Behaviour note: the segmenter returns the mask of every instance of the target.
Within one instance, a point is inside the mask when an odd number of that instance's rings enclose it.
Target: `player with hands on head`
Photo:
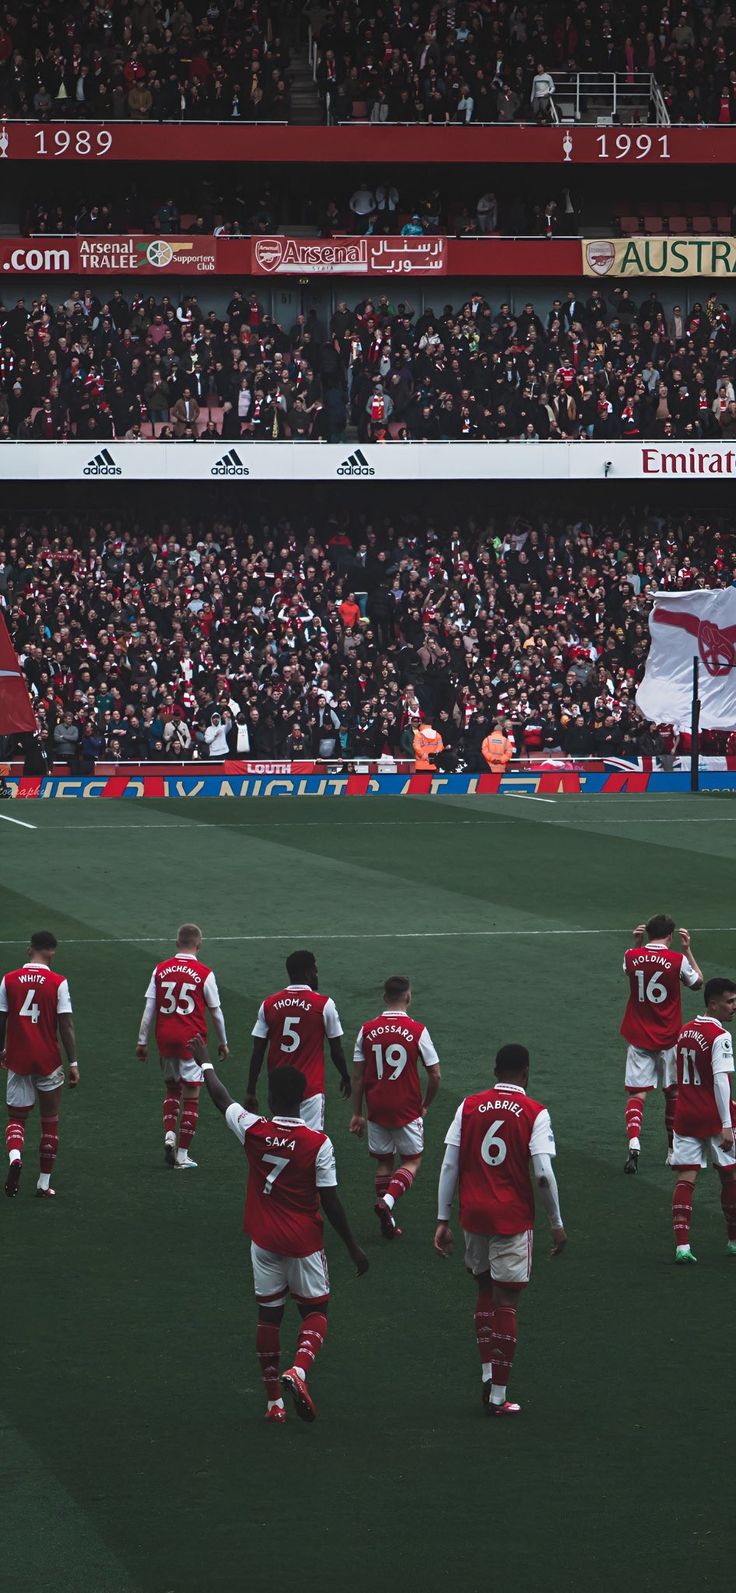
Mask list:
[[[326,1337],[330,1286],[323,1240],[323,1213],[343,1242],[359,1276],[368,1271],[369,1261],[356,1241],[338,1195],[334,1148],[325,1133],[308,1127],[299,1114],[306,1080],[303,1073],[287,1065],[274,1069],[269,1078],[270,1118],[257,1116],[232,1099],[216,1073],[199,1038],[192,1045],[210,1097],[244,1147],[249,1169],[243,1226],[251,1241],[251,1254],[258,1311],[256,1347],[267,1398],[266,1419],[279,1424],[286,1419],[282,1390],[291,1394],[297,1414],[307,1423],[316,1420],[316,1409],[307,1378]],[[280,1375],[280,1327],[288,1295],[294,1299],[302,1319],[297,1351],[292,1365]]]
[[[401,975],[387,978],[384,988],[385,1007],[379,1016],[362,1025],[355,1043],[353,1066],[351,1134],[362,1137],[366,1124],[361,1112],[365,1095],[369,1155],[375,1159],[375,1207],[384,1237],[390,1239],[402,1235],[393,1215],[396,1202],[410,1189],[420,1165],[424,1148],[424,1117],[440,1086],[439,1059],[426,1026],[408,1016],[411,999],[410,981]],[[420,1060],[428,1076],[423,1100],[419,1071]]]
[[[719,1175],[721,1186],[721,1204],[727,1231],[728,1254],[736,1255],[736,1158],[734,1140],[736,1114],[731,1095],[731,1076],[734,1070],[733,1045],[726,1026],[732,1023],[736,1009],[736,980],[716,976],[706,983],[704,993],[705,1013],[683,1026],[676,1046],[677,1091],[672,1162],[677,1178],[672,1201],[672,1211],[677,1263],[694,1263],[696,1259],[689,1245],[694,1188],[700,1170],[706,1166],[708,1155]]]
[[[552,1163],[555,1145],[548,1109],[526,1094],[529,1072],[529,1053],[523,1045],[509,1044],[499,1049],[495,1061],[496,1086],[463,1099],[446,1137],[446,1150],[439,1181],[438,1220],[433,1247],[445,1259],[453,1252],[453,1238],[449,1220],[454,1193],[459,1184],[459,1215],[465,1243],[465,1264],[476,1280],[475,1331],[482,1369],[482,1398],[489,1417],[517,1416],[522,1408],[505,1397],[516,1350],[518,1296],[530,1281],[535,1206],[532,1174],[552,1228],[552,1257],[560,1256],[567,1242]]]
[[[679,931],[681,951],[672,950],[676,922],[667,914],[656,914],[633,931],[633,945],[624,955],[623,970],[629,981],[630,993],[620,1032],[628,1043],[625,1080],[627,1096],[625,1113],[628,1153],[624,1171],[636,1175],[641,1147],[640,1136],[646,1096],[662,1084],[664,1089],[665,1121],[669,1148],[666,1162],[671,1163],[673,1128],[677,1089],[675,1073],[675,1047],[682,1022],[681,985],[697,990],[703,985],[703,975],[692,953],[689,931],[683,927]]]
[[[177,932],[175,954],[155,966],[147,991],[136,1051],[138,1060],[147,1061],[149,1030],[155,1014],[155,1032],[164,1080],[163,1121],[165,1162],[178,1170],[197,1168],[189,1153],[197,1126],[202,1073],[192,1054],[192,1042],[195,1037],[207,1039],[207,1015],[209,1011],[218,1037],[218,1055],[223,1062],[229,1054],[224,1020],[215,973],[199,959],[203,933],[196,924],[182,924]]]
[[[32,934],[24,966],[6,974],[0,983],[0,1062],[7,1071],[7,1104],[8,1118],[5,1136],[9,1165],[4,1191],[9,1198],[17,1196],[22,1169],[26,1121],[30,1110],[38,1101],[40,1117],[40,1170],[36,1188],[37,1196],[48,1199],[56,1194],[50,1183],[59,1141],[59,1115],[64,1076],[58,1036],[60,1036],[69,1064],[68,1087],[75,1088],[80,1079],[70,993],[66,978],[52,970],[58,942],[51,932],[43,931]]]
[[[301,1118],[312,1128],[320,1130],[324,1127],[325,1099],[324,1043],[327,1038],[331,1057],[340,1077],[340,1094],[345,1100],[351,1096],[351,1085],[342,1043],[343,1030],[334,1001],[319,992],[318,971],[314,952],[298,949],[285,960],[290,985],[265,999],[261,1006],[252,1032],[253,1042],[245,1104],[248,1110],[258,1112],[257,1084],[264,1058],[267,1052],[269,1073],[281,1066],[289,1066],[303,1073],[305,1078],[305,1092],[301,1107]]]

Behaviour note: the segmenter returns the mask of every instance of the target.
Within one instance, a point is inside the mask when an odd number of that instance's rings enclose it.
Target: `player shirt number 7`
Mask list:
[[[225,1114],[227,1124],[243,1144],[249,1166],[249,1173],[243,1227],[255,1244],[268,1251],[294,1258],[305,1257],[323,1249],[323,1224],[318,1190],[337,1185],[334,1149],[327,1135],[306,1126],[302,1120],[285,1118],[265,1119],[249,1112],[234,1101]]]

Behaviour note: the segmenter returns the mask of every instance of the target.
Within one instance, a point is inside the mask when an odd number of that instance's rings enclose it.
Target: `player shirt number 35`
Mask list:
[[[683,953],[672,950],[662,943],[652,942],[644,946],[626,950],[623,967],[629,980],[630,994],[620,1032],[631,1046],[648,1052],[674,1048],[682,1023],[681,994],[680,987],[683,982],[690,987],[697,985],[698,977],[689,960]]]
[[[515,1235],[532,1228],[534,1223],[534,1197],[530,1174],[530,1157],[538,1154],[555,1155],[555,1145],[548,1109],[528,1096],[520,1086],[503,1084],[466,1098],[461,1104],[446,1137],[446,1145],[459,1145],[459,1210],[461,1226],[465,1232],[483,1235]]]
[[[680,1033],[676,1052],[678,1089],[674,1125],[675,1134],[703,1140],[720,1134],[722,1125],[714,1088],[714,1073],[733,1073],[734,1062],[731,1036],[716,1019],[704,1015],[687,1024]],[[732,1102],[731,1107],[732,1122],[736,1113]]]
[[[414,1122],[422,1114],[422,1097],[418,1065],[420,1058],[425,1068],[438,1065],[439,1059],[426,1027],[421,1023],[412,1019],[403,1011],[387,1011],[360,1027],[354,1050],[354,1061],[364,1064],[364,1082],[368,1120],[384,1127],[399,1127]]]
[[[159,964],[154,970],[146,995],[146,1000],[155,999],[157,1046],[161,1057],[182,1060],[188,1058],[192,1037],[197,1036],[206,1041],[207,1035],[207,1007],[219,1008],[220,1000],[214,972],[193,956],[178,954]]]
[[[305,1098],[325,1093],[324,1052],[325,1035],[328,1039],[339,1038],[344,1032],[333,1000],[308,986],[291,985],[265,999],[260,1008],[252,1033],[254,1037],[269,1040],[268,1055],[268,1070],[287,1065],[295,1067],[305,1075],[306,1083]]]
[[[323,1248],[323,1226],[318,1189],[337,1185],[334,1150],[330,1140],[324,1133],[310,1129],[300,1119],[278,1118],[268,1120],[246,1111],[239,1103],[232,1103],[226,1113],[227,1124],[243,1143],[249,1166],[243,1227],[255,1244],[268,1251],[294,1258],[310,1255]]]
[[[27,964],[23,968],[7,973],[0,983],[0,1011],[7,1013],[6,1048],[5,1064],[10,1072],[27,1075],[34,1074],[49,1076],[62,1065],[57,1035],[58,1016],[73,1012],[66,978],[43,965]]]

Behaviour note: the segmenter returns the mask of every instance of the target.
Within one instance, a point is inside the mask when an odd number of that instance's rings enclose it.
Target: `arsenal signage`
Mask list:
[[[714,278],[736,276],[736,238],[721,236],[671,236],[647,237],[641,236],[614,240],[606,239],[584,240],[582,244],[582,267],[584,276],[616,276],[648,278],[654,275]]]
[[[314,240],[275,236],[256,239],[253,248],[253,269],[256,274],[269,275],[290,274],[305,275],[320,274],[389,276],[442,274],[447,270],[446,239],[441,237],[373,237],[354,239]]]

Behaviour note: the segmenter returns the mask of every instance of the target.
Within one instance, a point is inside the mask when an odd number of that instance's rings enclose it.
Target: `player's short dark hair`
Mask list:
[[[646,931],[650,940],[664,940],[673,934],[676,926],[673,918],[667,914],[655,914],[646,923]]]
[[[529,1066],[529,1050],[524,1046],[519,1044],[511,1043],[500,1048],[496,1054],[494,1071],[497,1077],[516,1076],[521,1075]]]
[[[385,981],[384,990],[384,994],[387,999],[404,998],[409,992],[411,987],[409,978],[403,976],[395,975],[390,977]]]
[[[290,980],[294,983],[306,982],[307,978],[312,972],[316,964],[315,954],[309,950],[302,949],[293,952],[286,958],[286,967]]]
[[[179,926],[176,939],[177,945],[190,946],[196,943],[200,943],[202,939],[202,933],[200,928],[196,924],[190,923],[186,923]]]
[[[58,944],[57,939],[53,933],[49,931],[39,931],[31,935],[30,941],[30,945],[33,950],[44,952],[56,949]]]
[[[306,1076],[297,1069],[285,1065],[274,1069],[269,1076],[269,1100],[271,1108],[275,1115],[298,1116],[306,1087]]]
[[[714,999],[728,993],[736,992],[736,981],[726,976],[715,976],[708,980],[705,985],[704,992],[704,999],[706,1006]]]

